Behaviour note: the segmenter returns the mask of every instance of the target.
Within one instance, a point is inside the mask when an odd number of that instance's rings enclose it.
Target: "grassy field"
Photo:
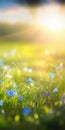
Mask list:
[[[15,130],[13,129],[20,130],[54,130],[58,129],[61,130],[65,130],[65,80],[65,49],[64,44],[58,44],[60,43],[54,44],[35,44],[21,43],[23,44],[16,42],[17,43],[11,42],[2,42],[4,41],[0,42],[0,130]]]

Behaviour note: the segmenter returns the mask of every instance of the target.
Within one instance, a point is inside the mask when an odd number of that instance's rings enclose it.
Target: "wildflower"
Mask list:
[[[61,69],[63,67],[63,63],[61,63],[58,67],[57,65],[57,69]]]
[[[29,108],[24,108],[23,111],[24,116],[25,115],[29,115],[31,111],[31,109]]]
[[[6,93],[6,94],[10,96],[10,97],[15,96],[17,96],[17,91],[15,90],[8,90],[7,88]]]
[[[0,106],[3,106],[3,100],[0,100]]]
[[[3,83],[4,81],[5,80],[0,80],[0,83]]]
[[[19,98],[20,102],[21,101],[23,100],[23,96],[21,95]]]
[[[50,73],[49,76],[51,78],[55,78],[55,74],[54,73]]]
[[[4,64],[4,60],[2,59],[0,59],[0,67],[2,68]]]
[[[58,88],[54,88],[53,90],[53,94],[54,93],[58,92]]]
[[[34,84],[34,80],[31,78],[30,78],[25,81],[28,83],[30,83]]]
[[[50,95],[49,91],[48,93],[43,93],[43,94],[45,97],[49,97]]]

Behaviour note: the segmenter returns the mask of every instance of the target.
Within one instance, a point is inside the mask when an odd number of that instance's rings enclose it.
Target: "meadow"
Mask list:
[[[20,130],[57,130],[55,129],[64,130],[65,128],[65,79],[65,51],[64,44],[58,44],[60,43],[54,44],[36,44],[16,42],[0,41],[0,130],[15,130],[13,129]]]

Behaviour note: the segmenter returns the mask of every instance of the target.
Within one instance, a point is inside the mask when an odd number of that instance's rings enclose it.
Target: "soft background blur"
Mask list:
[[[33,43],[54,43],[63,42],[64,44],[65,38],[65,5],[65,0],[30,0],[0,0],[0,40],[7,40],[12,41],[10,40],[18,41],[16,40],[21,41]]]
[[[65,0],[0,0],[0,130],[15,130],[54,130],[58,129],[61,130],[65,130]]]

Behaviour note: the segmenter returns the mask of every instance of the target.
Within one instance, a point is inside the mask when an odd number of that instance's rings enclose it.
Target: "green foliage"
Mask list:
[[[65,53],[61,49],[60,53],[57,46],[54,52],[53,47],[49,45],[40,45],[42,46],[35,44],[17,44],[19,43],[13,44],[6,43],[1,42],[0,47],[0,129],[5,130],[15,130],[13,129],[20,130],[44,130],[56,130],[54,129],[64,130],[65,128],[65,122],[64,124],[65,116],[64,118],[65,109],[65,65],[64,67],[65,61]],[[24,108],[26,108],[25,115],[23,112]],[[3,105],[2,103],[3,100]],[[32,111],[27,111],[30,110]]]

